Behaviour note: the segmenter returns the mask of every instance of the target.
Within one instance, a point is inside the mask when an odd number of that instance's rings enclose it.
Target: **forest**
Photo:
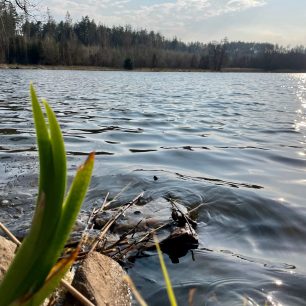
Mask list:
[[[147,68],[156,69],[184,69],[220,71],[227,68],[256,69],[267,71],[287,70],[306,71],[306,50],[304,46],[284,47],[268,43],[242,42],[231,42],[226,38],[220,41],[207,43],[197,42],[185,43],[175,37],[170,39],[157,32],[151,31],[145,29],[137,30],[128,25],[111,27],[98,23],[86,16],[74,23],[68,11],[64,20],[57,23],[48,10],[46,20],[42,22],[35,19],[26,14],[16,10],[15,6],[10,1],[0,0],[0,64],[47,65],[82,66],[92,66],[121,69]]]

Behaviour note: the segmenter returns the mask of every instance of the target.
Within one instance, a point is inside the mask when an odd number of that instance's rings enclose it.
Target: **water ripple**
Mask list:
[[[281,305],[305,305],[305,293],[306,267],[304,257],[306,246],[305,172],[306,166],[306,75],[284,74],[154,73],[27,70],[0,70],[0,218],[19,238],[25,235],[32,217],[37,189],[38,162],[28,89],[31,80],[38,87],[39,95],[47,98],[58,116],[65,140],[69,165],[69,183],[78,166],[90,151],[96,151],[96,161],[91,187],[81,214],[86,215],[101,202],[109,191],[111,199],[125,187],[124,191],[112,205],[119,206],[144,190],[146,201],[160,197],[175,199],[186,206],[198,223],[199,249],[191,251],[175,265],[166,258],[179,304],[187,306],[189,290],[194,289],[194,305]],[[156,254],[152,252],[139,257],[130,267],[129,272],[145,297],[153,305],[166,304],[167,300]]]

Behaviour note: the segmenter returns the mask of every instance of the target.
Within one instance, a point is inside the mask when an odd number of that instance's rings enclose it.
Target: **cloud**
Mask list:
[[[263,0],[177,0],[175,1],[165,1],[162,3],[146,5],[141,5],[137,8],[131,9],[127,6],[122,10],[114,13],[118,21],[121,20],[121,23],[127,23],[137,27],[142,27],[157,30],[172,36],[178,35],[185,38],[188,36],[188,32],[196,30],[194,28],[195,23],[200,23],[210,18],[220,16],[229,13],[237,12],[264,5],[266,2]]]
[[[66,11],[71,11],[71,14],[80,17],[80,15],[94,15],[95,19],[100,20],[106,16],[114,16],[114,20],[121,20],[123,24],[127,23],[138,24],[149,24],[162,26],[168,20],[175,22],[179,22],[191,20],[202,20],[214,16],[216,16],[230,12],[242,10],[265,4],[265,0],[174,0],[157,1],[131,0],[87,0],[89,1],[73,0],[66,1],[58,0],[50,0],[45,4],[57,15],[65,15]],[[133,6],[133,2],[139,4]]]
[[[226,3],[230,6],[243,7],[251,7],[260,6],[266,4],[266,1],[262,0],[231,0]]]
[[[265,5],[267,0],[164,0],[87,0],[89,1],[73,0],[64,1],[60,0],[52,0],[48,1],[44,0],[51,10],[51,13],[55,15],[56,19],[62,19],[68,10],[74,20],[79,20],[82,16],[87,15],[99,22],[108,25],[122,25],[129,24],[136,28],[144,28],[161,32],[168,37],[178,36],[180,38],[188,41],[198,39],[201,34],[202,29],[206,21],[213,18],[217,18],[229,14],[237,13],[253,8]]]
[[[176,36],[185,41],[204,41],[219,40],[226,36],[231,40],[264,41],[285,44],[303,44],[306,40],[305,30],[306,24],[306,1],[296,0],[180,0],[90,0],[86,1],[76,0],[31,0],[37,3],[37,19],[46,12],[48,6],[56,20],[62,20],[68,10],[74,21],[80,20],[82,16],[87,15],[98,23],[102,23],[109,26],[131,24],[135,29],[144,28],[151,30],[158,31],[169,38]]]

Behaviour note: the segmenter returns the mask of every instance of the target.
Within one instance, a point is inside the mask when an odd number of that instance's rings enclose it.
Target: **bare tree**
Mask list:
[[[31,4],[30,5],[30,1],[26,0],[13,0],[15,1],[9,0],[4,0],[4,3],[10,3],[14,5],[20,9],[25,13],[28,14],[28,9]]]

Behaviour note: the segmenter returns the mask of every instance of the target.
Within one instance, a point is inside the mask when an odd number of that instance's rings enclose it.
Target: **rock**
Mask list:
[[[156,228],[165,224],[172,220],[173,207],[170,202],[163,198],[159,198],[142,205],[134,205],[129,208],[116,222],[112,228],[111,231],[119,234],[123,234],[127,231],[137,227],[137,232],[142,232],[144,233],[151,229]],[[103,227],[109,219],[111,219],[117,214],[117,210],[106,210],[96,216],[95,223],[95,227],[99,229]],[[188,214],[187,208],[182,205],[178,204],[176,205],[183,214]]]
[[[8,269],[9,266],[14,256],[16,248],[16,245],[12,242],[1,236],[0,237],[0,281],[3,279],[4,275]]]
[[[87,257],[82,264],[77,270],[72,285],[91,301],[93,303],[98,306],[127,306],[131,305],[131,297],[129,289],[127,285],[123,280],[125,273],[119,264],[110,258],[101,254],[96,252],[92,252]],[[82,305],[72,297],[69,297],[69,301],[65,305]]]

